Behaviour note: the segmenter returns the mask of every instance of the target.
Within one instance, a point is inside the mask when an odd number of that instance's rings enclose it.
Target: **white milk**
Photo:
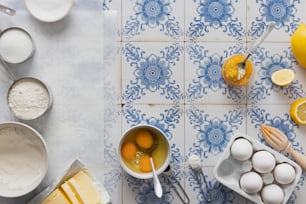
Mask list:
[[[37,80],[30,78],[23,78],[15,83],[10,89],[8,96],[8,104],[10,108],[15,115],[17,117],[21,119],[28,120],[34,119],[42,115],[49,108],[50,100],[49,93],[45,86]]]
[[[6,62],[11,63],[20,63],[28,59],[31,55],[34,49],[34,46],[32,40],[28,34],[22,30],[15,28],[17,29],[10,29],[5,31],[1,34],[0,41],[0,54],[3,60],[4,59]]]

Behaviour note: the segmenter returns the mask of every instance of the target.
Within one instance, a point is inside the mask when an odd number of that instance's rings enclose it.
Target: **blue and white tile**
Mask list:
[[[123,41],[183,41],[184,39],[183,32],[184,34],[184,1],[180,0],[123,0],[122,3],[122,31]]]
[[[122,67],[122,92],[124,104],[125,103],[163,104],[179,103],[183,100],[184,78],[184,49],[182,43],[159,43],[147,42],[145,43],[129,43],[123,44]]]
[[[123,180],[123,193],[125,200],[124,198],[123,204],[130,204],[134,203],[139,204],[156,204],[161,203],[168,204],[177,203],[181,203],[181,202],[178,196],[175,192],[170,186],[165,179],[167,179],[165,175],[163,174],[159,176],[160,181],[163,189],[163,196],[160,198],[157,197],[154,192],[153,181],[152,179],[148,179],[144,180],[136,179],[130,176],[125,174],[125,176]],[[176,175],[176,179],[181,179]]]
[[[102,172],[101,169],[97,168],[99,169],[92,169],[97,171],[98,178],[101,183],[102,181],[105,188],[110,196],[111,200],[112,203],[121,204],[122,204],[123,197],[122,186],[122,169],[114,168],[104,168]]]
[[[185,127],[185,152],[186,160],[193,154],[198,155],[202,160],[203,166],[214,166],[221,155],[227,146],[233,134],[237,132],[246,132],[246,107],[237,105],[192,105],[186,106]]]
[[[230,0],[186,0],[185,5],[185,11],[186,15],[185,20],[186,40],[190,40],[190,39],[198,41],[236,41],[245,40],[246,16],[246,1]]]
[[[265,144],[266,144],[259,129],[260,125],[264,124],[269,125],[275,127],[279,129],[286,135],[292,146],[295,150],[305,155],[304,145],[306,141],[305,137],[302,136],[305,131],[305,127],[300,127],[293,122],[290,118],[288,111],[289,110],[288,105],[272,105],[268,105],[250,106],[248,111],[247,134],[255,138]],[[305,172],[300,179],[293,193],[289,199],[288,203],[303,203],[302,200],[306,198],[304,194],[305,190]]]
[[[298,98],[305,97],[306,77],[306,70],[297,65],[291,50],[287,43],[264,43],[257,51],[252,59],[256,70],[255,76],[253,80],[250,84],[250,88],[248,92],[248,104],[291,104],[294,100]],[[289,86],[281,87],[274,84],[271,79],[271,75],[276,71],[285,68],[292,69],[295,73],[295,79]]]
[[[122,2],[121,0],[103,0],[103,1],[102,5],[105,16],[104,20],[106,25],[108,25],[107,24],[112,26],[111,28],[107,27],[104,27],[104,29],[109,29],[116,31],[113,33],[116,37],[116,41],[121,41],[121,32],[122,34],[121,27],[121,22],[122,14],[121,10],[122,10],[121,6]],[[113,26],[116,25],[115,27]]]
[[[230,55],[238,53],[243,53],[245,47],[241,44],[229,43],[214,43],[209,42],[205,43],[194,43],[186,45],[185,58],[185,83],[186,101],[187,103],[206,104],[235,104],[240,103],[245,104],[246,100],[246,89],[229,86],[224,80],[221,73],[223,63]]]
[[[266,41],[283,42],[290,42],[290,37],[300,23],[306,20],[306,16],[302,8],[306,8],[306,2],[298,0],[259,0],[253,1],[247,0],[248,9],[247,13],[248,29],[248,40],[259,38],[262,34],[268,24],[274,22],[275,24],[275,30],[267,37]]]
[[[202,167],[203,174],[205,175],[207,182],[208,186],[208,190],[203,183],[201,186],[200,186],[195,178],[193,171],[189,168],[185,168],[186,176],[186,191],[189,196],[191,201],[190,203],[211,203],[205,200],[208,198],[208,192],[210,193],[212,200],[214,204],[224,204],[235,203],[244,204],[246,203],[246,199],[242,197],[238,194],[230,189],[229,189],[221,184],[214,178],[213,171],[213,167],[209,166],[211,167]],[[205,193],[205,198],[203,195],[200,188],[204,188],[203,189]]]

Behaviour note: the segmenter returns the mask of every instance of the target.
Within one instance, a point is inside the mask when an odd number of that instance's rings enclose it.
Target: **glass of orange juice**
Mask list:
[[[250,80],[251,80],[253,75],[254,69],[252,62],[248,59],[246,62],[245,70],[245,74],[242,78],[238,80],[237,78],[238,74],[238,63],[243,62],[246,56],[243,54],[235,54],[226,59],[222,67],[222,75],[225,81],[229,84],[233,86],[243,86],[247,85]]]

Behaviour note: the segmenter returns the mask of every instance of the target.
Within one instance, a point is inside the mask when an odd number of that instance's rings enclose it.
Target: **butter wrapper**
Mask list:
[[[85,166],[81,161],[77,160],[75,160],[69,167],[65,172],[63,176],[62,176],[60,180],[52,184],[46,188],[38,194],[31,200],[26,203],[29,204],[38,204],[42,202],[47,196],[62,184],[66,181],[73,177],[75,175],[80,171],[87,168]],[[102,202],[104,204],[111,204],[110,196],[102,184],[96,180],[94,176],[92,174],[93,178],[93,181],[97,188],[99,193],[100,193]]]

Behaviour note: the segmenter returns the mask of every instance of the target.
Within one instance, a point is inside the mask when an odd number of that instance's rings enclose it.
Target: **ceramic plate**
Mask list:
[[[71,9],[73,4],[73,0],[25,0],[25,3],[26,7],[32,16],[33,16],[39,20],[45,22],[54,22],[59,20],[63,18],[68,14]]]

